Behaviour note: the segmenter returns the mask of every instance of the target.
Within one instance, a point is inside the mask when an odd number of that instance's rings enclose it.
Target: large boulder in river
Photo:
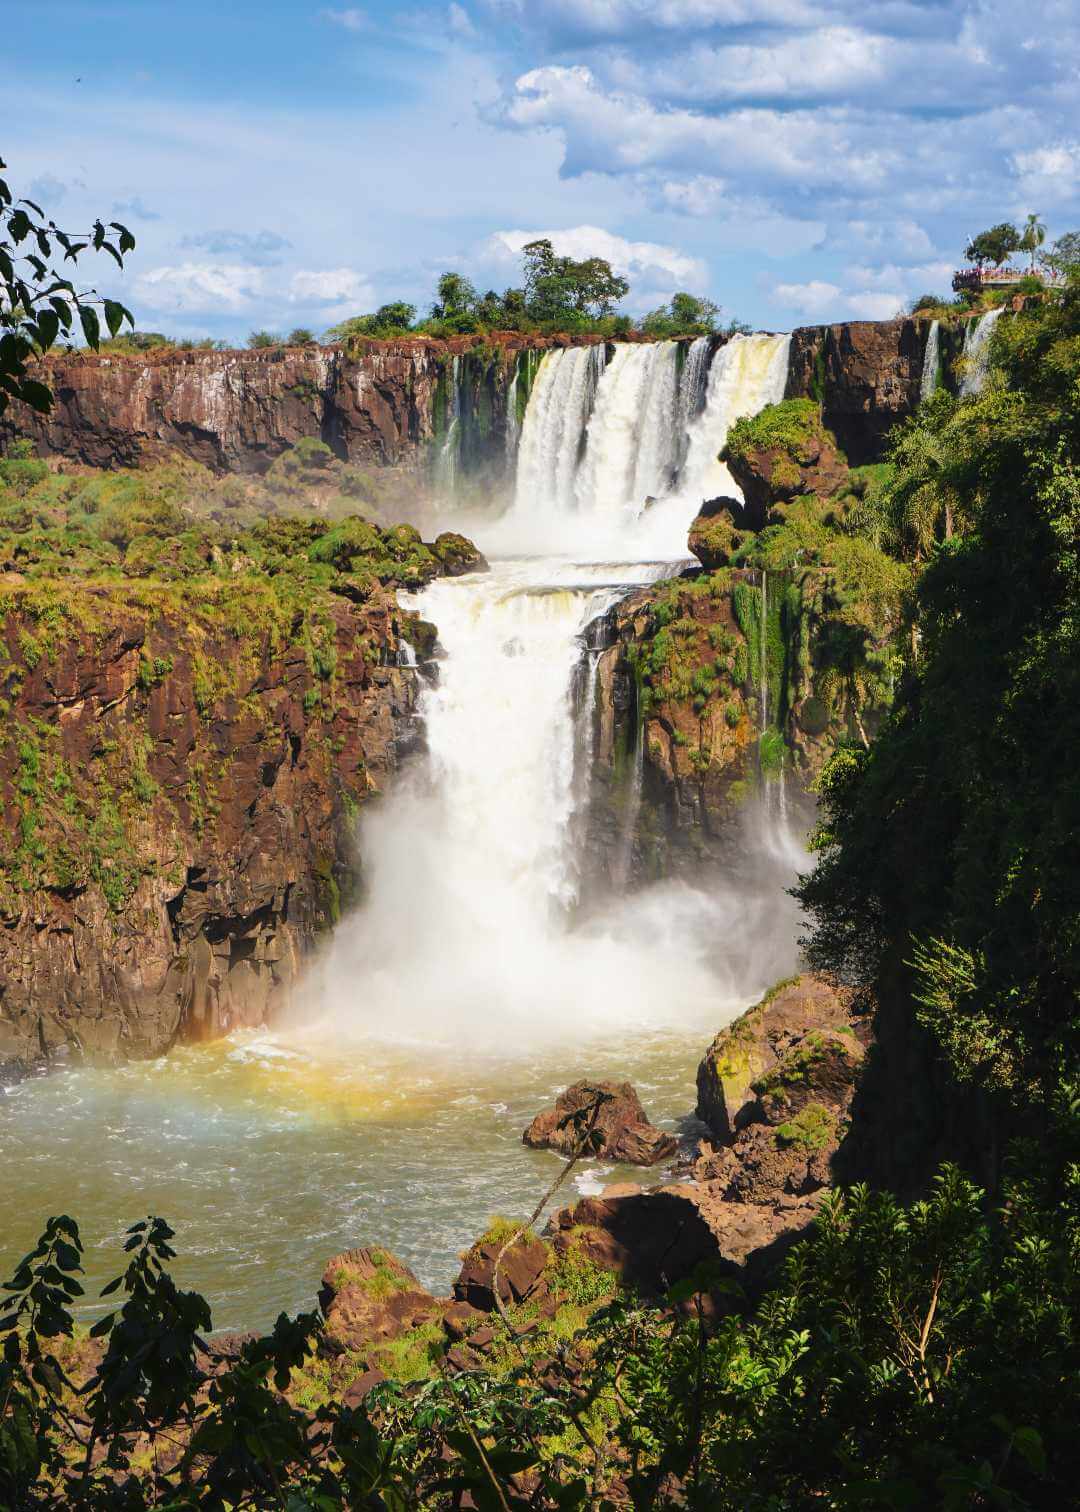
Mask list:
[[[568,1156],[575,1153],[583,1137],[588,1133],[587,1153],[600,1159],[637,1165],[653,1165],[674,1155],[678,1145],[673,1137],[657,1129],[649,1122],[636,1091],[630,1083],[580,1080],[560,1094],[553,1109],[538,1114],[523,1134],[523,1143],[534,1148],[550,1148]],[[598,1098],[602,1099],[593,1117]]]

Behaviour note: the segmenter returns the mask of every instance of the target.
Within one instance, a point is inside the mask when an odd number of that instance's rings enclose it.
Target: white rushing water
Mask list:
[[[733,420],[784,394],[787,338],[737,337],[718,351],[700,408],[705,343],[680,367],[675,342],[618,346],[609,361],[601,345],[553,351],[540,364],[521,431],[515,497],[501,521],[480,523],[479,544],[492,558],[490,572],[431,584],[410,604],[438,626],[445,659],[421,706],[430,750],[426,768],[365,820],[361,840],[368,886],[366,904],[338,930],[311,998],[329,1033],[457,1045],[497,1042],[502,1049],[671,1024],[675,1002],[682,1024],[699,1011],[709,1025],[720,1022],[794,959],[783,889],[790,878],[789,857],[768,872],[775,906],[728,888],[657,887],[582,923],[574,918],[580,867],[572,821],[587,785],[580,780],[582,719],[575,719],[571,689],[586,626],[632,587],[675,573],[685,561],[686,528],[709,488],[723,478],[714,459]],[[612,874],[628,873],[632,832],[620,836]],[[738,937],[738,947],[717,950],[718,920]],[[640,801],[641,749],[637,750],[629,815]]]
[[[934,392],[938,384],[940,357],[940,323],[935,318],[932,322],[928,333],[920,385],[920,397],[923,401]]]
[[[974,396],[979,394],[985,385],[989,369],[989,343],[995,324],[1003,313],[1003,307],[999,307],[974,320],[969,320],[965,331],[961,355],[965,360],[966,366],[960,385],[960,396]]]

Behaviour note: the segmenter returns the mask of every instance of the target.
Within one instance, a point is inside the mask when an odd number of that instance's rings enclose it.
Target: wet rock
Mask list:
[[[880,459],[887,434],[898,421],[913,413],[919,402],[923,357],[929,322],[908,318],[877,322],[850,322],[836,325],[799,328],[792,333],[786,395],[812,397],[822,405],[822,422],[836,437],[853,467]]]
[[[537,1115],[523,1134],[523,1143],[534,1148],[550,1148],[569,1156],[577,1150],[587,1130],[591,1129],[587,1153],[601,1159],[630,1164],[653,1165],[674,1155],[677,1148],[676,1139],[650,1124],[634,1087],[628,1083],[582,1081],[574,1084],[559,1095],[554,1108]],[[589,1115],[598,1093],[604,1097],[594,1120]]]
[[[742,507],[733,499],[722,497],[706,502],[691,524],[688,537],[688,548],[697,557],[705,571],[713,571],[730,563],[747,538],[747,532],[738,528],[735,522],[743,512]]]
[[[327,607],[335,659],[334,708],[323,707],[320,681],[301,646],[236,636],[224,624],[196,623],[182,611],[144,609],[122,587],[70,589],[86,628],[59,639],[29,664],[25,650],[34,622],[16,589],[0,593],[0,655],[19,676],[10,714],[14,726],[41,733],[41,761],[66,774],[81,811],[93,812],[109,796],[126,822],[117,824],[117,858],[102,868],[92,835],[56,802],[40,817],[38,833],[47,865],[38,891],[0,887],[0,1064],[16,1071],[71,1053],[106,1059],[161,1054],[178,1040],[202,1039],[267,1022],[354,883],[356,861],[351,814],[368,795],[381,790],[397,769],[418,694],[417,672],[400,666],[394,597],[378,587],[361,606],[336,598]],[[11,856],[18,848],[20,739],[0,741],[0,842]],[[127,800],[136,765],[144,795],[136,808]]]
[[[488,570],[488,563],[482,554],[470,540],[459,534],[452,532],[444,532],[437,537],[431,546],[431,550],[442,565],[447,576],[455,577],[469,573]]]

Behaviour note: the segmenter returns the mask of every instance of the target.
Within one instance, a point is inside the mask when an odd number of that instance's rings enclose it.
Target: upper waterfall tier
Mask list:
[[[705,379],[708,341],[695,341],[688,350],[676,342],[616,344],[610,357],[603,346],[557,350],[544,356],[531,394],[522,429],[513,502],[505,517],[483,539],[494,549],[623,555],[683,557],[687,524],[704,499],[721,494],[738,496],[737,487],[717,458],[733,421],[783,397],[787,378],[788,336],[738,336],[717,350]]]

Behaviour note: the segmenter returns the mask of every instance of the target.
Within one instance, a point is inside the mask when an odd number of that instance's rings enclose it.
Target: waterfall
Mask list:
[[[507,459],[512,464],[516,456],[519,441],[520,429],[517,413],[519,374],[521,359],[520,354],[515,360],[512,376],[507,390],[506,403],[505,442]]]
[[[717,460],[732,423],[783,399],[787,382],[790,336],[734,336],[719,349],[709,370],[704,405],[689,429],[686,457],[678,482],[678,494],[695,513],[703,501],[723,495],[741,500],[741,494],[727,467]]]
[[[940,358],[940,322],[935,319],[931,324],[927,338],[920,388],[920,399],[925,400],[933,393],[938,385]]]
[[[575,495],[578,507],[589,514],[624,523],[642,512],[647,497],[668,492],[676,461],[676,343],[659,342],[646,345],[619,345],[600,379],[587,429],[584,457],[576,478]]]
[[[961,396],[975,396],[982,392],[989,372],[990,340],[995,324],[1003,313],[1003,307],[999,307],[973,320],[969,320],[964,335],[961,355],[965,360],[966,365],[959,389]]]
[[[455,522],[475,537],[493,565],[487,573],[437,580],[403,604],[436,623],[445,653],[438,681],[420,694],[428,748],[426,765],[362,820],[367,903],[335,937],[323,976],[334,1036],[354,1027],[366,1035],[414,1036],[418,1042],[533,1044],[539,1036],[584,1034],[664,1022],[671,1003],[717,992],[704,956],[715,947],[717,910],[750,946],[754,972],[775,976],[776,898],[761,903],[747,890],[660,890],[575,921],[584,826],[577,822],[591,790],[581,765],[592,760],[598,654],[586,648],[584,631],[630,589],[672,574],[686,558],[686,528],[717,475],[715,459],[732,421],[784,395],[787,338],[733,338],[708,365],[709,341],[693,342],[681,362],[675,342],[584,346],[548,351],[539,363],[521,425],[513,501],[502,517]],[[628,881],[642,803],[645,739],[638,731],[611,862],[615,878]],[[768,884],[781,893],[793,874],[786,860]],[[730,967],[742,983],[749,967]]]
[[[450,375],[446,397],[446,433],[438,453],[436,464],[436,479],[440,493],[447,497],[452,497],[456,487],[458,455],[460,446],[461,415],[460,394],[460,357],[456,355],[452,358]]]
[[[705,405],[710,350],[712,345],[712,338],[700,337],[694,339],[686,349],[679,386],[677,413],[678,448],[677,466],[681,474],[686,461],[690,443],[691,428]]]

